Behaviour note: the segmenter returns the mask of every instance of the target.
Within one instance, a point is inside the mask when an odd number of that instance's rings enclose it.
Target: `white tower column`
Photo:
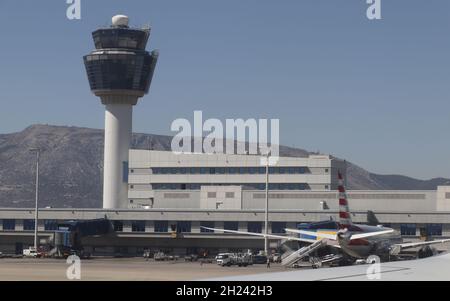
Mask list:
[[[103,199],[103,208],[123,208],[127,206],[128,200],[128,182],[127,184],[128,171],[129,151],[132,132],[132,112],[133,108],[132,104],[120,104],[114,103],[106,105],[105,118],[105,136],[104,159],[104,176]]]

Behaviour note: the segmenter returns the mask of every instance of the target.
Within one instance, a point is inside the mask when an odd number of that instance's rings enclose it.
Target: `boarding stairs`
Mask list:
[[[326,244],[325,240],[322,239],[315,242],[310,245],[301,248],[293,252],[284,258],[283,257],[282,262],[281,261],[282,266],[291,266],[304,258],[319,248],[325,245]]]

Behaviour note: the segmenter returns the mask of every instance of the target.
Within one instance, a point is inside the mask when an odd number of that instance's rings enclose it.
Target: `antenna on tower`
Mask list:
[[[147,23],[143,25],[142,29],[145,30],[150,30],[151,28],[150,23]]]

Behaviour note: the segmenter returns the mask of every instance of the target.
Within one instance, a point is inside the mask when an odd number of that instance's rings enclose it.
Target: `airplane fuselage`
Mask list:
[[[345,236],[337,239],[336,241],[329,240],[328,245],[338,245],[343,253],[351,257],[357,259],[366,258],[371,255],[383,255],[381,256],[389,255],[390,248],[393,244],[402,242],[401,236],[397,233],[382,234],[382,235],[365,238],[351,240],[347,238],[357,234],[377,232],[391,229],[383,226],[373,226],[361,224],[341,225],[336,222],[331,222],[327,223],[313,223],[298,228],[301,229],[305,229],[319,233],[332,234],[337,234],[339,230],[347,229]],[[299,237],[310,238],[314,238],[303,235]],[[321,239],[320,235],[319,235],[313,239]]]

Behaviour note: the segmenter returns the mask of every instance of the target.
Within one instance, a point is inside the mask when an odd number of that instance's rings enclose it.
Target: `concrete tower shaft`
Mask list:
[[[113,103],[106,105],[105,116],[105,133],[104,156],[104,175],[103,208],[116,208],[123,207],[128,198],[128,180],[127,182],[129,148],[131,140],[132,130],[132,105],[128,104],[121,104]]]
[[[104,177],[103,198],[103,208],[120,208],[127,207],[128,201],[128,160],[132,129],[132,114],[133,106],[137,104],[139,98],[148,93],[158,57],[158,51],[147,52],[145,48],[150,35],[150,29],[134,29],[128,27],[128,17],[121,15],[113,16],[111,27],[98,29],[92,33],[96,49],[84,57],[84,62],[91,90],[95,95],[101,98],[101,102],[106,106],[105,119]]]

